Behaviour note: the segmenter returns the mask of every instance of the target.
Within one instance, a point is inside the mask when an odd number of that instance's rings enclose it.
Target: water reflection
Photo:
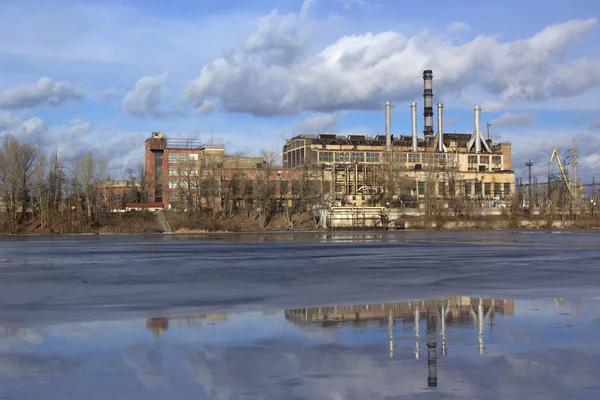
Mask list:
[[[437,350],[438,326],[441,345],[441,354],[446,356],[448,351],[447,336],[448,327],[462,327],[474,325],[477,327],[477,344],[479,354],[484,354],[485,350],[484,338],[484,327],[487,320],[491,326],[495,314],[514,315],[514,300],[502,300],[465,297],[449,297],[444,299],[409,302],[400,302],[384,304],[356,305],[295,309],[285,311],[286,319],[296,324],[303,325],[316,325],[324,329],[334,328],[340,325],[346,325],[361,329],[371,324],[387,325],[389,349],[389,357],[394,358],[394,329],[397,322],[403,325],[413,324],[415,341],[414,355],[417,360],[421,358],[421,325],[425,324],[425,330],[429,370],[428,387],[437,387]]]
[[[595,375],[600,366],[600,347],[597,342],[600,302],[591,300],[550,299],[530,301],[460,297],[447,297],[435,300],[290,309],[278,312],[192,314],[185,316],[152,316],[142,320],[67,324],[43,328],[0,327],[0,395],[21,398],[39,398],[43,389],[46,398],[86,398],[89,393],[106,393],[108,398],[138,398],[193,397],[201,399],[261,398],[266,399],[296,398],[331,399],[421,397],[434,390],[442,397],[477,398],[595,398],[600,394]]]

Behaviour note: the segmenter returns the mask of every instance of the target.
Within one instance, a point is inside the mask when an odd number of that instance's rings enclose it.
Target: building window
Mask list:
[[[445,182],[438,182],[438,194],[441,196],[445,197],[446,193],[446,186]]]
[[[186,153],[168,153],[168,162],[171,163],[181,163],[185,162],[189,159],[188,158]],[[195,154],[196,158],[197,161],[197,154]]]
[[[394,154],[394,161],[400,163],[406,163],[407,159],[407,155],[404,153],[398,153]],[[410,154],[409,155],[410,157]]]
[[[369,162],[379,162],[380,157],[380,153],[371,152],[367,152],[366,155],[366,161]]]
[[[429,164],[433,163],[434,159],[434,154],[426,153],[424,154],[422,154],[422,162],[425,164]]]
[[[336,152],[336,161],[339,162],[350,162],[350,153],[348,152]]]
[[[287,195],[288,193],[288,181],[286,180],[281,180],[279,184],[280,189],[279,190],[280,195]]]
[[[477,156],[468,156],[468,171],[477,171]]]
[[[320,162],[333,162],[333,152],[329,151],[322,151],[324,152],[319,152],[319,156]]]
[[[511,191],[510,190],[510,183],[504,183],[504,193],[505,195],[509,195]]]
[[[173,166],[169,166],[168,169],[168,174],[171,176],[178,175],[177,171],[177,167]]]
[[[485,196],[491,196],[491,183],[486,183],[484,184]]]
[[[465,195],[469,196],[470,194],[471,196],[471,184],[469,183],[465,183]]]
[[[482,186],[481,182],[476,182],[475,185],[475,195],[481,195],[482,193]]]
[[[365,161],[365,154],[362,152],[354,152],[353,159],[354,162],[361,162],[361,163]]]
[[[438,154],[435,155],[436,159],[437,162],[441,164],[445,163],[446,161],[446,156],[447,155],[438,153]]]
[[[420,154],[416,153],[409,153],[408,156],[408,162],[411,163],[420,163]]]
[[[178,182],[179,181],[175,180],[170,179],[168,183],[168,187],[171,189],[174,189],[178,187]]]
[[[496,196],[500,196],[502,195],[501,190],[501,184],[499,183],[494,183],[494,195]]]
[[[492,164],[497,164],[495,165],[501,164],[502,160],[501,156],[492,156]]]
[[[489,156],[480,156],[479,158],[479,162],[482,164],[489,164]]]
[[[418,194],[421,195],[425,194],[425,182],[423,181],[419,181],[417,186],[418,190]]]
[[[198,154],[189,154],[189,157],[188,157],[190,161],[198,161]]]

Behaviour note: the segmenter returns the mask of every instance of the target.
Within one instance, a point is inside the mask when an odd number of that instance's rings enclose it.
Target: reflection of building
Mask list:
[[[382,304],[356,305],[295,309],[285,311],[285,318],[293,323],[306,325],[315,324],[324,327],[334,327],[339,325],[365,326],[371,323],[387,324],[390,313],[394,319],[400,319],[404,322],[415,322],[415,315],[419,315],[419,318],[427,321],[427,333],[435,333],[435,327],[438,323],[437,317],[443,307],[446,308],[446,324],[463,326],[473,323],[473,307],[477,308],[481,300],[483,309],[486,314],[492,309],[494,313],[510,315],[514,314],[514,300],[501,300],[481,299],[466,297],[451,297],[441,300],[430,300],[410,302],[402,302]]]
[[[189,327],[199,322],[200,326],[204,320],[221,321],[227,320],[228,316],[227,314],[201,314],[199,315],[178,316],[168,317],[146,317],[146,328],[150,329],[156,336],[162,335],[169,327],[173,322],[182,323]]]
[[[447,355],[447,331],[448,327],[456,326],[465,327],[476,325],[478,350],[480,354],[484,354],[484,327],[486,319],[493,319],[494,314],[514,315],[514,300],[504,300],[484,299],[465,297],[449,297],[444,299],[409,302],[402,302],[382,304],[356,305],[310,308],[285,310],[285,318],[292,323],[302,325],[317,325],[324,328],[335,328],[343,326],[362,327],[372,324],[383,326],[387,325],[390,358],[394,358],[394,330],[397,320],[404,324],[414,324],[414,331],[415,343],[414,354],[416,359],[420,359],[421,351],[421,322],[425,319],[426,329],[424,337],[427,341],[428,381],[428,387],[437,387],[437,351],[438,329],[442,355]]]

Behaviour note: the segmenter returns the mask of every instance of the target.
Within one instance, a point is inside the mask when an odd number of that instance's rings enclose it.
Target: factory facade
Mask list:
[[[317,135],[298,135],[286,141],[282,155],[284,168],[322,170],[322,177],[326,191],[350,204],[360,205],[374,196],[381,198],[384,194],[388,203],[405,199],[422,200],[428,196],[447,199],[457,198],[480,199],[506,199],[514,194],[514,172],[512,168],[512,152],[510,143],[495,144],[483,138],[480,127],[481,107],[474,107],[474,133],[464,134],[445,134],[443,128],[443,104],[438,104],[437,134],[433,130],[432,71],[428,70],[424,72],[424,124],[423,137],[417,136],[417,103],[411,103],[412,125],[412,135],[395,137],[391,133],[391,103],[386,101],[386,134],[370,137],[363,134],[352,134],[341,136],[334,133],[321,133]]]
[[[359,133],[343,136],[333,133],[324,133],[294,136],[286,141],[282,150],[282,167],[274,167],[258,157],[240,157],[226,155],[224,146],[203,146],[198,140],[170,139],[155,131],[145,143],[145,174],[150,187],[147,201],[170,208],[176,204],[205,203],[218,208],[232,203],[235,207],[255,207],[257,197],[267,197],[288,205],[296,198],[317,193],[330,204],[362,206],[379,204],[393,207],[404,202],[418,202],[430,199],[489,199],[504,200],[515,194],[510,143],[493,143],[482,136],[480,126],[481,107],[474,107],[474,132],[465,134],[445,134],[443,128],[443,104],[438,104],[437,133],[433,130],[433,110],[432,71],[424,71],[424,122],[423,137],[417,135],[417,103],[411,103],[412,135],[394,137],[391,132],[391,102],[385,104],[386,134],[372,137]]]

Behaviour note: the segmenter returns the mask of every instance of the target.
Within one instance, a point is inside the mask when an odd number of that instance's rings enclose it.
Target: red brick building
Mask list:
[[[163,204],[164,208],[186,208],[198,205],[219,208],[225,207],[242,208],[253,208],[260,202],[263,207],[266,196],[271,204],[292,197],[299,192],[299,181],[304,171],[298,170],[285,170],[268,165],[259,157],[227,156],[224,145],[202,145],[198,139],[168,139],[159,132],[153,132],[145,144],[145,156],[146,178],[151,189],[150,202]]]

